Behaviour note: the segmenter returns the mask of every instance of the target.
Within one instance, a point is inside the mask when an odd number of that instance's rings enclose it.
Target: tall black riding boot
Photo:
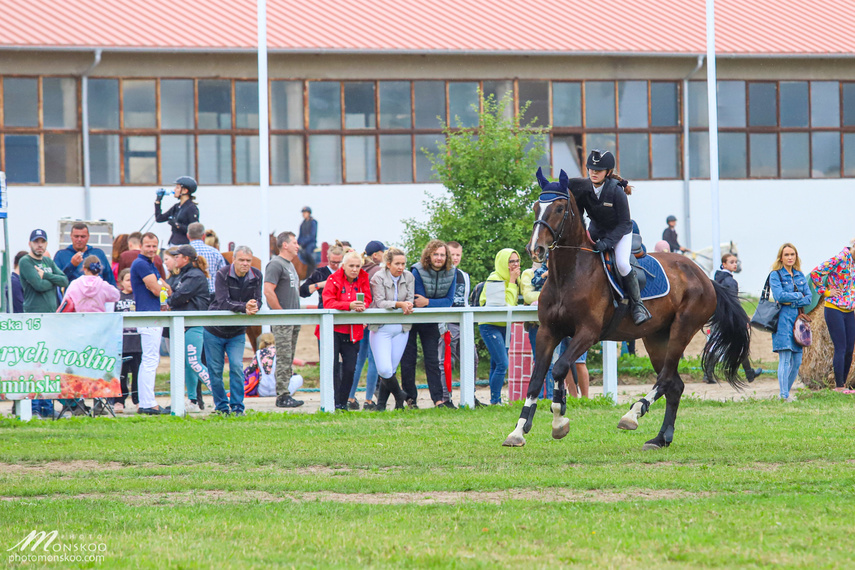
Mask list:
[[[404,404],[408,397],[407,393],[402,390],[398,380],[394,374],[389,378],[383,380],[386,384],[390,393],[395,397],[396,402],[395,409],[404,409]]]
[[[640,297],[640,291],[637,276],[633,270],[627,276],[623,277],[623,283],[632,305],[631,309],[633,321],[636,326],[640,325],[652,318],[649,312],[644,305]]]

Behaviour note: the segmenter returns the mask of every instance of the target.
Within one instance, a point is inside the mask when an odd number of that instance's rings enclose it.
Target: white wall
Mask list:
[[[843,248],[855,234],[849,199],[852,180],[784,180],[724,181],[720,183],[721,239],[737,241],[744,271],[736,276],[742,290],[758,294],[780,245],[789,240],[796,245],[803,260],[803,270],[808,271]],[[396,185],[302,186],[279,186],[270,188],[269,226],[272,231],[299,230],[301,206],[310,205],[319,224],[319,241],[349,240],[359,251],[373,238],[388,244],[400,241],[403,229],[403,218],[424,219],[423,203],[428,192],[443,193],[441,185]],[[56,250],[57,221],[62,217],[79,218],[83,217],[83,189],[79,187],[9,187],[9,221],[12,252],[26,248],[30,230],[39,227],[48,231],[51,252]],[[202,186],[198,194],[202,223],[218,232],[224,250],[230,240],[259,250],[262,244],[258,221],[258,187]],[[677,230],[684,245],[687,231],[683,217],[682,181],[651,181],[637,183],[629,203],[649,250],[660,239],[667,214],[678,216]],[[139,230],[153,212],[154,187],[97,187],[92,189],[93,218],[113,221],[116,234]],[[711,246],[709,181],[691,182],[692,244],[695,249]],[[154,224],[153,229],[164,241],[170,234],[167,224]],[[168,207],[175,201],[167,197],[163,204]]]

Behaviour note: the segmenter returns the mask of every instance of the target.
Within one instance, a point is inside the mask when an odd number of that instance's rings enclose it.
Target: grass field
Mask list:
[[[524,449],[501,448],[519,413],[519,407],[318,415],[255,414],[242,418],[189,419],[140,417],[120,420],[79,418],[55,422],[0,421],[3,554],[32,530],[58,530],[57,545],[83,541],[104,544],[103,561],[78,565],[98,568],[343,567],[620,567],[853,567],[851,536],[855,526],[855,409],[851,395],[802,393],[798,402],[756,401],[729,403],[683,400],[673,446],[666,450],[642,452],[641,445],[659,430],[665,402],[655,404],[637,432],[621,432],[614,427],[624,411],[603,400],[570,403],[571,435],[561,442],[550,439],[550,414],[540,412]]]

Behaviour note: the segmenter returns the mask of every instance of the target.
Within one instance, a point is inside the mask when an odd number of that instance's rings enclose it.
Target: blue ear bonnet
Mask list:
[[[548,203],[560,199],[569,199],[569,178],[563,169],[560,171],[559,182],[551,182],[545,178],[542,172],[542,168],[539,167],[536,176],[541,189],[541,193],[539,197],[539,201]]]

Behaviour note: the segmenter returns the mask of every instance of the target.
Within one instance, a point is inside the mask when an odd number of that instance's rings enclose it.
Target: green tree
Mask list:
[[[404,247],[411,261],[417,261],[425,244],[432,238],[460,242],[464,249],[463,267],[471,274],[474,282],[484,280],[494,268],[494,256],[501,248],[510,247],[520,252],[525,262],[524,248],[531,235],[532,217],[531,207],[538,194],[535,172],[545,149],[546,129],[535,127],[536,117],[527,124],[520,123],[530,101],[515,116],[510,92],[498,101],[491,95],[486,98],[479,92],[483,107],[477,129],[464,129],[456,116],[456,128],[445,127],[446,142],[439,145],[437,154],[425,151],[439,180],[447,191],[443,196],[431,195],[424,203],[428,221],[405,220]]]

